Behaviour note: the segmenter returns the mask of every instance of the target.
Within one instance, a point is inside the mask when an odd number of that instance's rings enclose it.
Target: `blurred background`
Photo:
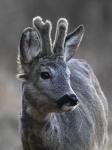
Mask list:
[[[21,108],[21,82],[16,80],[16,63],[17,49],[19,42],[20,37],[22,32],[25,27],[31,26],[32,18],[38,15],[46,19],[46,18],[50,19],[53,23],[53,31],[55,31],[56,22],[59,17],[66,17],[69,21],[69,32],[71,31],[80,24],[84,24],[86,30],[85,35],[77,53],[76,58],[86,59],[88,63],[92,66],[99,80],[103,90],[108,100],[109,104],[109,141],[108,150],[112,150],[112,120],[111,116],[112,112],[112,55],[112,1],[100,0],[65,0],[18,0],[0,0],[0,150],[21,150],[21,146],[19,130],[19,126],[18,126]]]

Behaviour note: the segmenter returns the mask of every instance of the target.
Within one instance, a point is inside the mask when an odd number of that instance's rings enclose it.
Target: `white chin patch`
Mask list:
[[[63,105],[61,109],[64,111],[70,111],[74,110],[77,106],[78,105],[72,106],[70,106],[66,104],[67,105]]]

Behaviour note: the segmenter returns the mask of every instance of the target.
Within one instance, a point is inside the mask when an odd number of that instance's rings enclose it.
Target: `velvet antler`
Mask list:
[[[47,20],[44,22],[43,22],[41,17],[37,16],[39,17],[35,17],[33,20],[33,25],[37,32],[39,33],[41,41],[41,55],[43,56],[47,56],[52,55],[52,48],[51,33],[52,25],[50,21],[48,20]]]
[[[60,18],[57,23],[56,34],[55,33],[54,47],[54,51],[55,55],[59,56],[63,56],[64,54],[64,47],[65,39],[67,34],[68,26],[68,21],[64,18]]]

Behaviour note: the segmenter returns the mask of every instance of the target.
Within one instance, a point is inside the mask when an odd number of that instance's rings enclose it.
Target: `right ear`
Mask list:
[[[40,43],[39,38],[36,31],[33,29],[29,27],[27,28],[23,31],[20,41],[20,44],[18,58],[18,63],[19,73],[18,77],[21,78],[25,78],[25,77],[29,72],[29,65],[35,57],[37,57],[38,54],[39,56],[40,48]]]
[[[83,25],[81,25],[77,27],[73,32],[68,35],[67,36],[65,40],[65,57],[66,61],[70,60],[75,54],[75,53],[77,50],[79,46],[81,41],[84,34],[84,32],[85,30]]]

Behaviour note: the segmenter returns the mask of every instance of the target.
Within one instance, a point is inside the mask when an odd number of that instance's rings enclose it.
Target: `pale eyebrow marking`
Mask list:
[[[40,65],[40,70],[43,71],[47,71],[52,74],[55,74],[55,69],[54,71],[53,67],[47,66],[42,65],[41,67]]]

